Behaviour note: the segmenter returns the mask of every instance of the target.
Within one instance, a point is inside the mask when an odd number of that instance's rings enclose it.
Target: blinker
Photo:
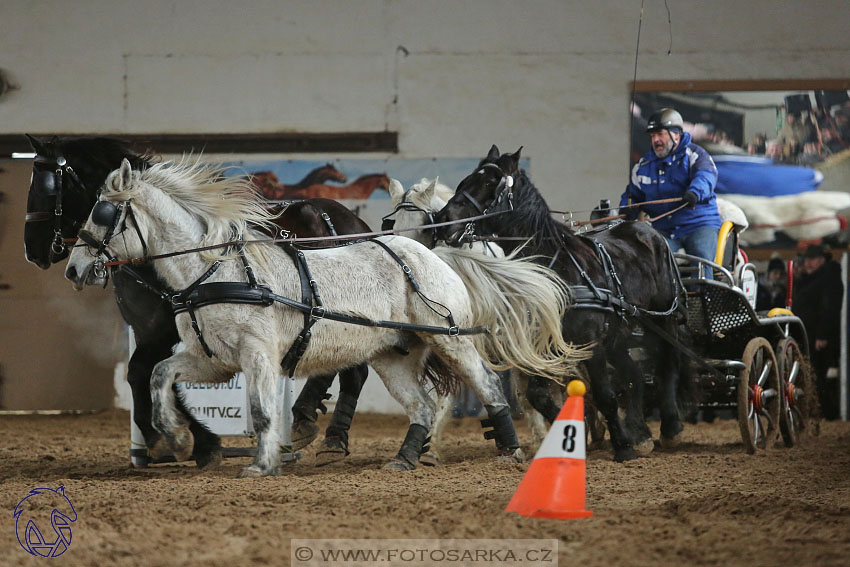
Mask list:
[[[55,195],[57,191],[54,172],[52,171],[37,170],[33,172],[32,186],[41,194],[45,196],[50,196]]]
[[[395,220],[393,219],[387,218],[382,220],[381,229],[382,231],[386,231],[391,230],[394,228]]]
[[[92,211],[91,218],[94,223],[99,226],[110,227],[114,226],[118,212],[116,205],[108,201],[98,201],[95,205]]]

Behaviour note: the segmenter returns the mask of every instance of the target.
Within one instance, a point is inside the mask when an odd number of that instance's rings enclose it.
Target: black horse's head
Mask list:
[[[512,187],[520,172],[519,167],[521,148],[512,154],[501,154],[494,144],[488,154],[479,164],[475,171],[462,180],[459,184],[455,194],[437,214],[434,219],[437,223],[469,218],[512,208]],[[466,236],[475,228],[464,223],[456,223],[438,229],[437,238],[445,241],[451,245],[460,244],[465,234]],[[483,232],[489,232],[487,228],[492,217],[477,221],[473,225]]]
[[[437,214],[433,220],[438,223],[459,220],[504,210],[510,210],[513,206],[513,197],[512,188],[519,175],[519,160],[522,147],[512,154],[499,154],[499,148],[493,145],[485,158],[481,160],[474,172],[466,176],[458,185],[455,194]],[[471,223],[458,223],[438,228],[437,238],[453,246],[459,244],[474,231],[488,233],[494,216]]]
[[[73,239],[88,216],[97,198],[98,193],[107,175],[120,166],[122,159],[127,158],[136,168],[142,168],[150,161],[148,155],[141,155],[131,149],[126,141],[107,137],[53,137],[48,140],[26,135],[36,154],[28,196],[24,240],[27,260],[44,269],[68,256],[66,242]]]

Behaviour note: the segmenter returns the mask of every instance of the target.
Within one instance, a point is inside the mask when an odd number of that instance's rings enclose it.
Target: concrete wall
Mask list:
[[[627,180],[629,82],[633,76],[641,1],[500,0],[222,1],[109,0],[45,1],[4,0],[0,5],[0,67],[18,88],[0,98],[0,133],[102,132],[146,133],[398,131],[401,157],[462,157],[483,155],[493,142],[508,151],[521,146],[532,161],[533,179],[554,209],[587,209],[602,197],[617,198]],[[637,74],[639,80],[847,78],[850,43],[847,0],[747,2],[728,0],[670,2],[671,27],[663,0],[645,0]],[[19,226],[4,227],[5,245],[21,251]],[[2,341],[15,331],[5,310]],[[45,275],[26,265],[29,279]],[[4,278],[18,277],[4,265]]]
[[[534,179],[555,208],[586,208],[600,197],[619,194],[627,178],[627,111],[641,3],[634,1],[497,0],[437,1],[388,0],[334,1],[149,1],[95,0],[74,2],[5,0],[0,7],[0,65],[21,88],[0,99],[0,124],[4,132],[234,132],[398,130],[403,157],[480,156],[495,142],[505,151],[522,145],[532,159]],[[638,67],[638,80],[847,78],[850,53],[847,0],[746,2],[727,0],[670,2],[671,28],[663,0],[645,0]]]

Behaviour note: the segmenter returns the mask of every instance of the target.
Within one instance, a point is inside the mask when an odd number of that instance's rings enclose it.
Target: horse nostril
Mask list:
[[[66,269],[65,278],[74,281],[77,279],[77,272],[75,267],[71,266],[70,266]]]

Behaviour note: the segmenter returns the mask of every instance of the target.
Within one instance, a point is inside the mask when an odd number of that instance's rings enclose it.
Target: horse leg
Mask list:
[[[528,391],[529,375],[517,370],[512,370],[511,375],[516,384],[517,395],[520,406],[527,419],[531,433],[532,442],[531,449],[535,453],[546,436],[549,428],[543,415],[532,406],[527,395]]]
[[[656,338],[658,359],[665,362],[662,372],[658,372],[661,379],[658,401],[661,420],[661,443],[663,448],[672,448],[679,444],[683,425],[680,420],[677,398],[681,360],[680,353],[664,340]],[[675,337],[677,334],[677,325],[667,322],[664,329]]]
[[[189,429],[190,421],[184,413],[178,410],[174,386],[176,381],[187,382],[222,382],[230,378],[231,374],[216,365],[208,358],[196,356],[185,351],[182,351],[156,364],[150,378],[150,392],[152,403],[152,424],[155,430],[161,434],[165,444],[179,462],[188,459],[192,452],[193,433]],[[207,461],[203,464],[208,464],[213,461]]]
[[[641,456],[648,456],[654,448],[652,436],[644,417],[644,379],[640,368],[631,357],[623,340],[619,340],[608,350],[610,357],[610,361],[618,375],[619,382],[624,390],[626,417],[625,424],[633,443],[636,453]]]
[[[449,420],[451,416],[451,412],[457,400],[456,394],[437,395],[435,418],[432,426],[430,448],[420,459],[421,464],[429,466],[436,466],[441,462],[440,449],[444,446],[443,435],[445,425]]]
[[[500,377],[486,365],[477,353],[471,340],[435,336],[430,338],[434,351],[450,369],[463,379],[476,394],[488,413],[488,418],[482,421],[482,427],[493,427],[492,431],[485,432],[485,439],[494,439],[500,457],[507,457],[521,463],[525,458],[518,441],[509,406],[503,392]]]
[[[307,446],[315,439],[320,429],[316,424],[318,410],[326,414],[327,409],[323,402],[330,397],[327,393],[337,373],[309,377],[292,407],[293,420],[292,433],[292,449],[297,450]]]
[[[614,451],[614,461],[621,462],[637,458],[636,457],[631,440],[619,415],[616,395],[612,388],[608,375],[604,351],[600,346],[594,349],[592,358],[585,362],[591,381],[591,388],[596,406],[605,418],[609,430]]]
[[[257,452],[252,464],[241,471],[238,478],[269,476],[276,476],[280,474],[280,410],[278,394],[279,366],[262,350],[243,347],[240,365],[246,377],[248,396],[254,430],[257,435]]]
[[[353,419],[360,393],[368,375],[368,367],[365,363],[354,367],[341,371],[339,380],[340,386],[340,392],[329,424],[326,430],[323,446],[316,452],[316,466],[321,466],[340,460],[349,455],[348,433]]]
[[[410,354],[406,356],[390,351],[369,362],[379,375],[391,395],[404,409],[410,421],[407,434],[397,455],[384,466],[385,469],[402,471],[415,469],[418,464],[420,457],[424,450],[435,412],[435,403],[427,394],[419,381],[427,351],[426,347],[420,344],[410,348]]]

